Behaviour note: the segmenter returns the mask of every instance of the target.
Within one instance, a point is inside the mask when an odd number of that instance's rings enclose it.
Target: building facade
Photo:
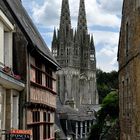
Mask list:
[[[78,17],[77,29],[74,31],[71,26],[71,20],[70,15],[69,4],[68,0],[62,0],[62,4],[60,21],[60,25],[58,31],[54,30],[52,45],[52,53],[62,68],[62,69],[57,72],[57,93],[58,93],[56,125],[59,127],[60,133],[60,139],[85,139],[90,130],[90,126],[94,123],[95,119],[95,114],[93,106],[98,104],[98,95],[96,85],[96,63],[95,48],[94,43],[93,36],[88,34],[87,24],[86,17],[85,4],[84,0],[80,0],[79,14]]]
[[[122,20],[120,34],[119,45],[118,52],[119,72],[119,87],[120,117],[121,138],[121,140],[139,140],[140,138],[140,113],[139,109],[140,103],[140,93],[139,95],[140,87],[140,73],[139,69],[140,65],[140,51],[139,47],[140,41],[140,18],[139,14],[140,10],[140,1],[138,0],[130,1],[132,0],[124,0],[123,5],[122,16]]]
[[[47,47],[41,36],[30,18],[22,5],[21,0],[1,0],[0,3],[0,132],[4,130],[8,131],[12,129],[31,130],[32,132],[32,140],[54,139],[54,115],[56,107],[56,75],[55,73],[59,67],[60,68],[58,64]],[[3,136],[2,140],[4,140],[4,135],[0,135],[0,137]]]
[[[52,52],[58,62],[62,68],[57,74],[58,82],[57,90],[62,104],[69,104],[74,107],[78,108],[81,105],[85,105],[98,104],[98,95],[96,85],[96,64],[95,49],[94,45],[93,36],[90,36],[88,33],[86,17],[85,6],[84,0],[80,0],[80,4],[78,20],[77,29],[75,32],[71,27],[71,23],[69,7],[68,0],[63,0],[62,3],[61,15],[60,22],[60,26],[57,33],[54,29],[54,34],[52,44]]]
[[[17,77],[13,72],[13,54],[12,56],[13,50],[13,43],[12,45],[13,39],[13,34],[14,30],[15,30],[13,25],[8,18],[0,8],[0,139],[3,140],[4,138],[4,136],[2,136],[2,133],[6,131],[3,131],[9,129],[9,128],[13,128],[18,129],[19,122],[18,113],[19,105],[18,107],[19,102],[19,98],[22,90],[25,88],[25,84],[17,78]]]

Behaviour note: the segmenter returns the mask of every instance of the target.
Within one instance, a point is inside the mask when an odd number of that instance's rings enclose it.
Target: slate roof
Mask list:
[[[60,115],[60,119],[64,119],[78,121],[93,120],[97,119],[95,118],[95,114],[94,105],[85,105],[84,107],[84,105],[79,108],[80,109],[75,109],[71,107],[68,105],[62,105],[60,102],[59,98],[57,96],[57,106],[56,113]]]
[[[55,125],[55,132],[59,132],[59,137],[60,135],[61,139],[65,139],[63,140],[67,139],[65,134],[62,128],[60,123],[60,119],[56,116],[55,117],[55,122],[57,122]],[[56,114],[55,113],[55,115],[56,115]]]
[[[23,29],[27,35],[29,39],[30,39],[34,46],[41,55],[53,63],[55,66],[60,67],[56,60],[55,59],[52,55],[46,44],[38,31],[36,27],[32,21],[28,14],[22,5],[22,3],[18,0],[4,0],[9,6],[22,27],[23,27]]]
[[[95,115],[94,111],[89,114],[87,113],[89,112],[84,111],[84,112],[81,110],[76,110],[70,107],[71,106],[65,106],[65,105],[60,109],[62,110],[57,110],[57,114],[58,112],[60,114],[60,118],[63,119],[73,120],[78,121],[94,120],[95,120]]]

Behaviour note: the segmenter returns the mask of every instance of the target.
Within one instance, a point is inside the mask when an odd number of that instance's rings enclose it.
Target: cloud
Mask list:
[[[121,13],[122,1],[124,0],[110,0],[112,1],[104,0],[85,0],[87,19],[87,23],[89,27],[89,33],[93,33],[94,37],[95,47],[96,45],[97,66],[104,70],[105,71],[117,70],[117,50],[119,34],[119,30],[121,21]],[[53,32],[53,28],[56,27],[58,28],[59,26],[61,11],[61,4],[62,0],[31,0],[30,6],[29,4],[29,0],[22,0],[25,7],[29,13],[31,17],[39,29],[43,37],[49,46],[51,45],[51,40]],[[77,24],[79,5],[79,1],[81,0],[69,0],[70,10],[72,22],[72,27],[76,28]],[[100,27],[100,31],[95,28]],[[115,30],[115,32],[112,31]],[[93,29],[94,26],[94,31]]]
[[[110,14],[114,14],[120,16],[121,12],[121,10],[120,10],[122,6],[123,0],[113,0],[110,2],[107,0],[99,0],[100,6],[103,12],[106,12]]]
[[[99,3],[95,0],[87,0],[86,3],[87,7],[86,5],[87,17],[89,25],[90,26],[96,25],[101,26],[116,28],[119,28],[120,24],[120,19],[116,14],[112,14],[112,13],[107,11],[104,3],[104,0],[103,0]],[[107,2],[110,3],[113,5],[112,0],[111,2]]]
[[[94,35],[94,40],[96,45],[101,45],[101,44],[105,45],[109,45],[113,46],[118,44],[119,33],[117,32],[104,31],[92,30],[92,32]]]
[[[50,0],[46,0],[48,1],[44,1],[42,5],[41,5],[34,1],[32,4],[33,6],[32,10],[32,14],[34,21],[38,24],[42,24],[42,25],[47,27],[49,26],[51,28],[58,25],[59,13],[59,8],[54,8],[56,7],[60,7],[60,3],[58,1]]]
[[[96,51],[97,63],[97,67],[103,70],[104,71],[109,71],[116,70],[118,69],[117,58],[118,42],[119,37],[119,33],[110,32],[102,31],[94,31],[94,36]]]
[[[101,0],[98,2],[95,0],[85,0],[87,17],[88,24],[89,26],[96,25],[114,27],[119,27],[120,23],[120,18],[116,15],[120,15],[120,11],[121,3],[122,0],[113,0],[110,2],[107,1],[109,0]],[[61,5],[61,0],[41,0],[43,4],[39,4],[37,0],[32,0],[31,3],[31,10],[32,16],[34,20],[37,24],[41,24],[40,23],[44,26],[48,26],[52,28],[52,26],[58,26],[60,17]],[[77,26],[77,22],[79,6],[79,1],[71,0],[69,2],[72,21],[72,25],[75,27]],[[24,0],[22,1],[26,1],[28,0]]]

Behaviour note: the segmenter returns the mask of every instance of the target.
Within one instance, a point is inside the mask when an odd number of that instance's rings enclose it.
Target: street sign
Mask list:
[[[6,140],[30,140],[31,139],[32,131],[30,130],[12,130],[7,133],[6,134]]]

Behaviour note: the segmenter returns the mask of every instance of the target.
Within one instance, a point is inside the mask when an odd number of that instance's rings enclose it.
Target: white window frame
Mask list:
[[[5,63],[5,41],[4,43],[5,37],[5,32],[7,32],[12,33],[14,30],[14,25],[13,25],[2,11],[1,9],[0,11],[0,27],[1,25],[0,30],[1,28],[0,35],[0,40],[1,44],[0,45],[1,45],[0,52],[1,57],[0,58],[0,66],[3,67],[4,67]],[[12,43],[11,41],[11,46],[7,46],[9,47],[12,47]],[[9,59],[11,59],[10,57]],[[11,68],[11,65],[10,66]]]
[[[13,31],[14,30],[14,26],[12,24],[3,12],[0,10],[0,21],[2,21],[9,31]]]

